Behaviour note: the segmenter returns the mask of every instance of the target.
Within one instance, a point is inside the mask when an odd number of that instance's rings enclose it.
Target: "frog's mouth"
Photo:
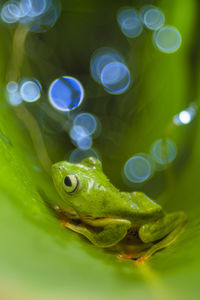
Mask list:
[[[62,215],[65,219],[65,217],[70,220],[76,220],[84,223],[90,225],[94,222],[100,220],[109,219],[105,217],[105,218],[102,217],[96,218],[89,215],[83,215],[79,213],[75,210],[72,207],[70,210],[66,210],[57,205],[56,205],[55,209],[60,213],[62,219]]]
[[[100,218],[96,218],[89,215],[85,215],[78,213],[76,210],[72,209],[74,210],[70,212],[70,216],[72,219],[76,219],[81,221],[82,222],[86,224],[90,225],[94,224],[92,223],[99,220],[107,219],[102,217]]]
[[[59,191],[59,184],[62,180],[62,168],[59,164],[59,163],[52,165],[51,169],[52,177],[54,184],[57,190]]]

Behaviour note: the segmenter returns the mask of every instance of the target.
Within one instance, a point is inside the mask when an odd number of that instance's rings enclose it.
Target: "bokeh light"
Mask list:
[[[124,170],[124,174],[126,179],[131,182],[137,183],[141,183],[145,181],[151,177],[154,171],[154,164],[150,156],[146,154],[137,154],[132,157],[125,163]]]
[[[6,23],[13,23],[17,22],[20,16],[20,10],[17,2],[15,1],[7,1],[3,6],[1,12],[1,19]]]
[[[156,47],[161,51],[165,53],[173,53],[179,49],[181,45],[182,38],[180,33],[175,27],[171,26],[164,26],[159,30],[154,33],[154,37],[153,37]]]
[[[45,10],[49,4],[49,1],[47,0],[24,0],[22,1],[21,2],[21,7],[23,7],[24,7],[27,12],[27,16],[34,17],[41,15]],[[24,12],[24,9],[22,8],[23,10]]]
[[[99,159],[100,161],[101,159],[98,153],[92,148],[88,149],[90,150],[84,150],[86,151],[79,149],[75,149],[71,154],[69,158],[69,161],[72,162],[77,163],[81,162],[84,158],[90,157],[94,157]]]
[[[19,1],[7,1],[3,6],[1,10],[1,19],[6,23],[13,23],[18,22],[24,24],[28,27],[30,31],[41,32],[45,31],[51,28],[55,23],[57,19],[60,14],[61,8],[59,0],[21,0]]]
[[[92,114],[88,113],[80,113],[74,118],[74,122],[73,122],[75,126],[79,126],[85,129],[88,134],[89,135],[93,135],[91,134],[95,133],[97,127],[97,123],[96,119]]]
[[[11,81],[7,84],[6,89],[6,97],[9,104],[13,106],[17,106],[22,103],[23,100],[22,99],[20,94],[18,90],[18,85],[15,81]]]
[[[186,125],[190,123],[191,123],[191,122],[194,118],[197,112],[197,105],[194,103],[190,105],[187,109],[182,111],[178,114],[174,116],[173,120],[174,124],[179,125]]]
[[[117,20],[120,26],[121,30],[124,34],[126,36],[130,38],[134,38],[138,36],[142,33],[143,27],[143,26],[135,10],[130,8],[121,8],[117,15]]]
[[[151,9],[155,9],[157,8],[153,5],[146,5],[142,7],[140,11],[139,16],[142,22],[144,23],[144,16],[147,11]]]
[[[191,122],[192,118],[192,116],[189,111],[183,111],[179,114],[179,118],[180,120],[183,124],[187,124]]]
[[[18,85],[15,81],[11,81],[7,84],[6,88],[8,93],[14,93],[18,91]]]
[[[176,158],[177,152],[177,148],[175,143],[171,140],[167,138],[168,139],[160,139],[153,143],[153,144],[151,147],[150,152],[152,157],[155,161],[157,163],[162,165],[166,165],[170,163]]]
[[[29,15],[29,14],[31,10],[31,0],[21,0],[19,4],[19,6],[21,13],[21,18],[22,18]]]
[[[20,88],[20,94],[23,100],[27,102],[33,102],[37,101],[40,97],[41,93],[40,87],[36,82],[29,80],[25,81],[23,81]]]
[[[81,138],[76,141],[77,147],[82,150],[87,150],[91,148],[92,146],[92,138],[89,136],[85,136]]]
[[[80,82],[76,79],[72,77],[68,76],[65,76],[55,80],[51,85],[49,89],[49,98],[50,102],[53,106],[55,108],[61,111],[70,111],[75,109],[80,106],[83,100],[84,96],[84,91],[83,87]]]
[[[107,47],[103,47],[95,51],[91,58],[90,67],[91,74],[94,80],[98,82],[99,83],[101,83],[101,75],[102,71],[105,67],[107,65],[110,63],[115,62],[119,62],[123,63],[124,61],[120,54],[115,50],[115,49]]]
[[[124,64],[117,62],[112,62],[105,66],[101,74],[101,80],[105,90],[112,94],[120,94],[126,91],[129,86],[130,82],[130,73],[128,69]]]
[[[165,17],[161,10],[154,8],[150,8],[152,9],[147,10],[144,15],[144,23],[147,28],[151,30],[157,30],[161,28],[164,24],[165,20]]]
[[[92,139],[89,132],[88,132],[87,128],[78,125],[74,125],[70,130],[70,136],[75,145],[79,148],[83,150],[87,150],[91,148],[92,144]]]
[[[121,7],[117,14],[117,20],[120,25],[122,24],[125,19],[129,17],[132,18],[137,17],[137,11],[134,9],[130,7],[123,7],[122,9]]]
[[[23,100],[22,99],[19,93],[20,92],[15,92],[11,93],[7,93],[7,100],[9,103],[10,104],[13,106],[17,106],[22,103]]]
[[[83,127],[78,125],[73,126],[70,130],[70,136],[74,141],[78,141],[80,139],[89,135],[88,131]]]
[[[59,1],[57,0],[48,0],[48,2],[46,6],[46,8],[43,13],[34,19],[34,22],[30,23],[30,30],[36,32],[44,32],[48,30],[54,26],[60,14],[61,10],[61,6]]]

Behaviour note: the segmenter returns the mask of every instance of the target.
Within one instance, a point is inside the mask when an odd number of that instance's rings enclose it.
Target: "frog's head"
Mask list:
[[[102,164],[98,159],[91,157],[85,159],[80,163],[72,163],[64,161],[57,163],[52,166],[52,173],[53,179],[55,186],[63,201],[63,209],[65,209],[65,204],[67,207],[71,207],[78,213],[95,217],[100,217],[105,216],[110,201],[118,191],[109,181],[102,171]]]

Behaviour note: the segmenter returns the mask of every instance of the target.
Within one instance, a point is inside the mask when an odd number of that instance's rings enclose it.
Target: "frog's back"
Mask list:
[[[159,218],[164,214],[161,206],[156,203],[142,192],[136,192],[128,193],[122,192],[121,195],[121,199],[123,204],[121,214],[122,214],[124,218],[129,219],[133,225],[134,226],[140,226],[145,223],[153,221]]]

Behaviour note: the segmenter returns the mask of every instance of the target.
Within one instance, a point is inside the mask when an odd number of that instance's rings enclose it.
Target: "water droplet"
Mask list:
[[[16,92],[12,93],[8,93],[7,96],[7,100],[9,103],[10,104],[13,106],[17,106],[22,103],[22,99],[19,93],[20,92]]]
[[[17,22],[20,16],[20,10],[16,1],[9,1],[3,5],[1,12],[1,19],[6,23],[13,23]]]
[[[143,154],[137,154],[130,158],[126,163],[124,167],[124,174],[126,178],[127,179],[132,182],[139,183],[143,182],[150,178],[150,176],[152,176],[154,169],[154,165],[152,160],[149,155]]]
[[[174,124],[179,125],[186,125],[190,123],[191,123],[191,122],[194,118],[197,112],[197,105],[194,103],[192,104],[186,109],[182,111],[178,114],[174,116],[173,120]]]
[[[166,165],[170,163],[176,158],[177,152],[177,148],[175,143],[169,139],[160,139],[153,143],[150,150],[151,155],[153,158],[157,163],[162,165]]]
[[[20,94],[23,100],[27,102],[33,102],[37,101],[40,97],[40,87],[37,83],[33,81],[27,80],[28,81],[23,81],[20,88]]]
[[[80,82],[76,79],[72,77],[68,76],[65,76],[55,80],[51,85],[49,89],[49,99],[51,104],[57,109],[61,111],[70,111],[75,109],[80,106],[83,100],[84,96],[84,91],[83,87]]]
[[[92,56],[90,64],[90,68],[91,74],[94,80],[100,83],[101,83],[101,74],[105,66],[113,62],[119,62],[123,63],[124,62],[122,57],[120,55],[115,49],[107,47],[103,47],[95,51]]]
[[[181,36],[180,32],[174,27],[172,26],[164,26],[159,30],[154,33],[154,37],[153,37],[156,47],[161,51],[165,53],[173,53],[177,51],[180,48],[182,39]]]
[[[91,135],[96,132],[97,123],[96,119],[92,114],[88,113],[80,113],[75,117],[73,122],[76,127],[77,125],[83,127],[87,131],[89,135]]]
[[[7,84],[6,88],[8,93],[14,93],[18,91],[18,84],[16,82],[12,81],[11,81]]]
[[[76,149],[71,153],[70,158],[69,157],[70,162],[76,163],[81,162],[84,158],[91,157],[95,157],[99,159],[100,161],[100,157],[99,155],[94,149],[90,148],[89,150],[85,150],[85,151],[80,149]]]
[[[134,38],[138,36],[142,33],[143,27],[143,26],[139,18],[138,17],[137,13],[134,9],[128,8],[121,8],[117,15],[117,20],[120,26],[121,30],[124,34],[125,35],[130,38]]]
[[[130,74],[128,69],[124,64],[117,62],[112,62],[105,66],[103,70],[102,69],[101,80],[102,84],[107,92],[111,93],[112,94],[120,94],[126,91],[129,86],[130,82]]]
[[[77,125],[73,126],[70,130],[70,136],[74,141],[78,141],[80,139],[89,135],[89,132],[84,127]]]
[[[90,136],[87,136],[83,137],[79,139],[76,141],[77,145],[77,147],[83,150],[87,150],[91,148],[92,146],[92,138]]]
[[[160,10],[155,8],[150,8],[152,9],[147,10],[144,15],[144,23],[147,28],[151,30],[157,30],[161,28],[164,25],[165,19],[164,15]]]

